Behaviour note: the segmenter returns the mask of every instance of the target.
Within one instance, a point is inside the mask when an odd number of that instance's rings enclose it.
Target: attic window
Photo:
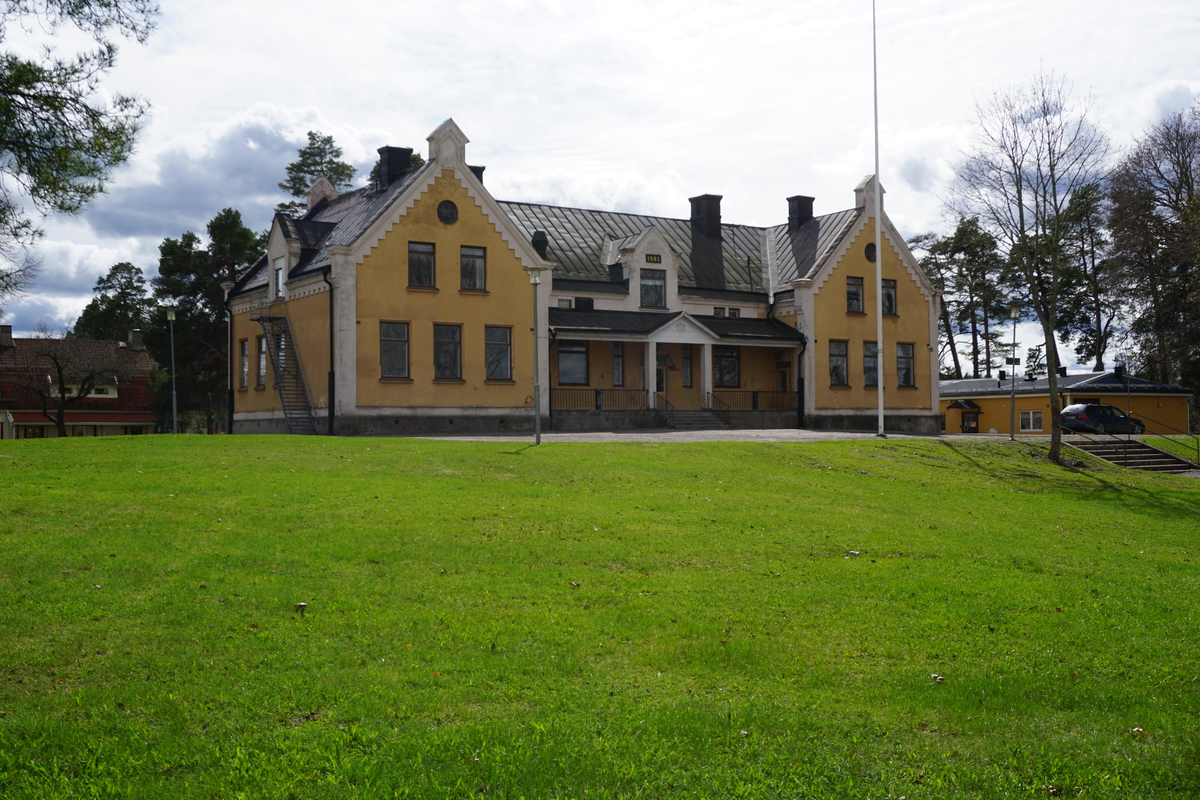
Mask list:
[[[437,215],[439,220],[445,224],[452,224],[458,220],[458,211],[456,206],[452,201],[444,200],[437,206]]]

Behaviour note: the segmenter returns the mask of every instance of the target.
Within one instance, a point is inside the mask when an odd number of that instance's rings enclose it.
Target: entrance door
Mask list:
[[[962,433],[978,433],[978,419],[979,411],[962,411]]]
[[[791,378],[791,370],[790,365],[779,365],[777,369],[777,391],[784,392],[790,392],[792,383]]]

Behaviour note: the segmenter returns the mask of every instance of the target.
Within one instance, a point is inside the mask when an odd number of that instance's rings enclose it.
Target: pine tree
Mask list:
[[[286,167],[287,180],[278,184],[279,188],[298,200],[287,201],[276,206],[276,212],[292,216],[301,216],[307,211],[306,192],[320,177],[325,177],[340,193],[350,188],[356,170],[351,164],[341,161],[343,151],[335,144],[332,136],[327,136],[315,131],[308,131],[308,145],[298,149],[298,159]]]
[[[147,287],[142,271],[129,262],[122,262],[112,266],[106,275],[98,279],[93,290],[94,296],[75,323],[72,334],[74,338],[114,341],[126,341],[131,330],[145,328],[152,304],[147,294]]]

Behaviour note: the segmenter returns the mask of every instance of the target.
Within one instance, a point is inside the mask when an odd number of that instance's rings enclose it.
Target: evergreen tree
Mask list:
[[[145,347],[160,364],[170,364],[170,331],[165,312],[167,306],[175,308],[175,356],[180,411],[204,412],[210,424],[225,417],[228,359],[226,312],[222,282],[242,275],[261,255],[263,241],[242,224],[240,212],[226,208],[207,224],[208,244],[204,245],[196,234],[187,231],[178,239],[166,238],[160,246],[159,273],[152,281],[157,307],[150,317]]]
[[[153,303],[148,296],[146,284],[142,271],[128,262],[122,262],[113,266],[106,275],[98,279],[93,290],[94,296],[75,323],[72,334],[74,338],[114,341],[126,341],[132,328],[145,329]]]
[[[66,58],[54,55],[49,47],[37,60],[0,50],[0,302],[27,287],[36,274],[38,263],[29,257],[29,247],[42,235],[23,207],[22,196],[40,212],[74,214],[103,191],[113,169],[129,159],[147,103],[131,95],[116,94],[107,102],[100,91],[100,80],[114,64],[117,50],[108,37],[110,30],[144,43],[152,29],[158,6],[154,0],[3,0],[0,4],[0,43],[10,23],[54,33],[61,26],[70,25],[93,37],[98,49]]]
[[[351,164],[341,161],[343,151],[335,144],[332,136],[327,136],[315,131],[308,131],[308,145],[298,149],[298,159],[286,167],[287,181],[278,184],[278,188],[299,199],[281,203],[275,208],[276,212],[295,217],[303,216],[307,212],[306,191],[321,177],[326,177],[339,193],[350,188],[356,170]]]

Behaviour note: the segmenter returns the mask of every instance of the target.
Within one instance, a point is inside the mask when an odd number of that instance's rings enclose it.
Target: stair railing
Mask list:
[[[1183,431],[1168,424],[1139,413],[1137,418],[1152,422],[1162,427],[1176,432],[1176,434],[1184,436],[1195,441],[1196,451],[1196,458],[1194,462],[1197,466],[1200,466],[1200,437],[1187,431]],[[1172,437],[1152,431],[1144,430],[1141,435],[1144,436],[1158,436],[1169,441],[1176,441]]]

